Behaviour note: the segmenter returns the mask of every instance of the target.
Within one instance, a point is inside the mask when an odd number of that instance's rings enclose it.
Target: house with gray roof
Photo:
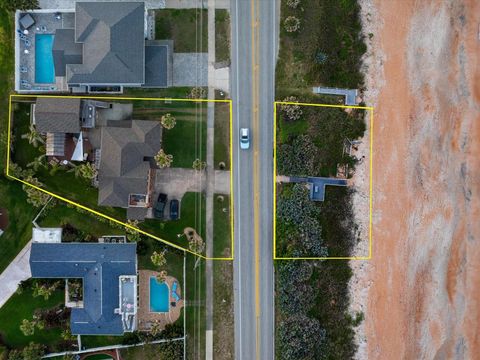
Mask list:
[[[136,243],[92,243],[32,242],[29,262],[33,278],[76,279],[82,279],[83,285],[83,300],[80,306],[71,309],[70,329],[73,335],[119,335],[136,330],[137,294],[137,266]]]
[[[99,91],[103,88],[113,87],[136,86],[167,87],[171,83],[170,68],[172,53],[172,45],[168,42],[158,43],[154,41],[145,42],[145,7],[143,2],[77,2],[75,6],[75,29],[56,29],[53,48],[55,71],[56,76],[65,76],[65,80],[70,88],[86,89]]]
[[[136,1],[76,1],[74,11],[56,12],[42,9],[25,12],[17,11],[15,16],[18,29],[15,51],[16,55],[15,88],[18,92],[71,91],[76,93],[95,92],[122,92],[124,87],[167,87],[172,85],[173,40],[146,40],[146,11],[144,2]]]
[[[128,121],[115,121],[105,127],[101,127],[101,157],[98,175],[99,191],[98,201],[99,205],[127,208],[127,219],[144,219],[148,209],[152,204],[152,195],[155,178],[155,171],[156,167],[154,157],[161,148],[161,142],[162,128],[158,121],[130,120]]]

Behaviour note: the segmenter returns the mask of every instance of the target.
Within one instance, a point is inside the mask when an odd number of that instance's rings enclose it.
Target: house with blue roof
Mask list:
[[[137,266],[136,243],[73,243],[51,242],[33,242],[31,248],[30,263],[32,278],[83,279],[83,299],[82,306],[72,308],[70,322],[72,335],[121,335],[125,332],[130,332],[136,330],[137,296]]]

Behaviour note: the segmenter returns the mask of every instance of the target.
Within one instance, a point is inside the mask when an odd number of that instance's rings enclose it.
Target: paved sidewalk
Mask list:
[[[41,9],[64,10],[75,10],[75,4],[76,0],[39,0],[39,6]],[[166,0],[144,0],[146,9],[158,9],[165,8],[166,4],[165,5]],[[177,2],[181,5],[189,3],[194,3],[198,1],[192,0],[187,1],[183,0],[177,0],[175,1],[167,1],[175,5],[175,2]],[[130,1],[133,0],[101,0],[107,2]],[[191,7],[197,7],[196,6]]]
[[[177,8],[179,9],[184,8],[188,8],[207,7],[207,1],[197,0],[165,0],[165,8]],[[216,0],[214,6],[218,9],[230,9],[230,0]],[[208,1],[208,6],[210,6],[210,1]]]
[[[2,284],[2,290],[0,293],[0,306],[1,308],[16,291],[20,282],[29,279],[31,276],[31,272],[29,262],[30,255],[31,241],[29,241],[26,246],[22,249],[18,255],[0,275],[0,284]]]
[[[214,126],[215,118],[214,103],[209,102],[207,116],[207,147],[206,151],[207,165],[206,218],[206,253],[207,257],[213,257],[213,199],[215,183],[214,156]],[[211,260],[206,262],[206,339],[205,360],[213,360],[213,261]],[[215,0],[208,0],[208,99],[215,99],[215,70],[214,66],[215,60]]]

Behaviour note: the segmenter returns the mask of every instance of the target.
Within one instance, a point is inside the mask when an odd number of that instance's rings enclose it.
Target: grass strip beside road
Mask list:
[[[215,62],[230,62],[230,19],[229,12],[225,9],[215,9]]]

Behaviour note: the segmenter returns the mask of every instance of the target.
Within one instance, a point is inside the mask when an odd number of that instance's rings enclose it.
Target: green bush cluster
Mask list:
[[[291,190],[280,191],[277,203],[277,217],[281,224],[279,237],[286,239],[289,247],[295,250],[298,256],[308,256],[323,257],[327,255],[327,248],[324,246],[322,236],[322,228],[319,219],[321,213],[318,207],[309,197],[309,189],[304,185],[299,183],[292,186]]]

